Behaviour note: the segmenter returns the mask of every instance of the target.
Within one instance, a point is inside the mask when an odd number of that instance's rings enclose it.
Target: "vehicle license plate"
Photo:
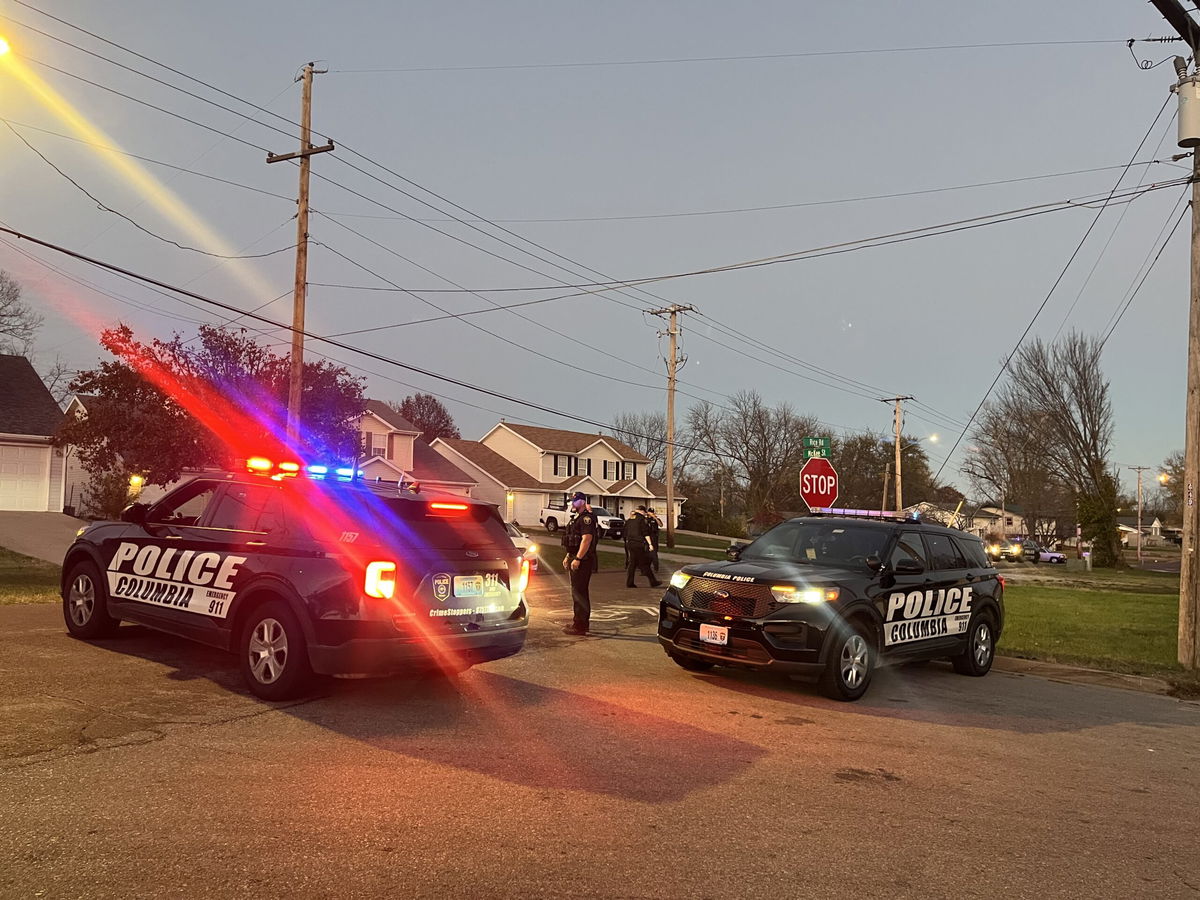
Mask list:
[[[453,591],[455,597],[480,597],[484,595],[484,577],[481,575],[470,575],[468,576],[455,576],[453,580]]]
[[[699,637],[702,642],[720,645],[728,645],[729,631],[729,627],[701,624]]]

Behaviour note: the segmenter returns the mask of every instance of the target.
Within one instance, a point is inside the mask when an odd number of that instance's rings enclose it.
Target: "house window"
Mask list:
[[[1010,528],[1013,524],[1013,517],[1009,516],[1011,517],[1006,517],[1005,521],[1005,525]]]
[[[385,434],[373,434],[370,436],[371,442],[369,455],[376,456],[386,457],[387,437]]]
[[[637,471],[637,465],[635,462],[632,467],[632,479],[636,481],[638,476]]]
[[[590,457],[586,461],[586,467],[585,474],[591,477],[592,473],[592,461]]]
[[[613,480],[610,476],[610,462],[605,459],[602,463],[602,475],[604,480]]]
[[[553,458],[553,475],[558,476],[565,475],[565,467],[563,467],[560,455],[554,453]]]

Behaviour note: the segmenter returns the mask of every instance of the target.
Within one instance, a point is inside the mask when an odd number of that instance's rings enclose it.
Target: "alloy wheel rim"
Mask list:
[[[842,678],[847,687],[854,689],[861,685],[866,676],[867,666],[868,648],[866,642],[861,635],[854,634],[844,643],[841,654],[840,667]]]
[[[69,612],[73,623],[79,627],[85,626],[90,620],[93,614],[95,606],[95,585],[87,575],[80,574],[73,582],[69,594]]]
[[[981,623],[977,629],[974,644],[974,654],[976,663],[980,666],[984,665],[989,661],[992,650],[991,646],[992,640],[989,627],[987,623]]]
[[[252,674],[259,683],[270,684],[278,680],[287,664],[288,652],[287,634],[281,623],[273,618],[264,618],[256,624],[251,634],[248,650],[249,661]]]

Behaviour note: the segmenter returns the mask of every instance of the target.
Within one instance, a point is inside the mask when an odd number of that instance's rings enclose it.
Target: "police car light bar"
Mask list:
[[[916,513],[909,515],[902,512],[867,509],[839,508],[816,508],[811,510],[812,515],[829,515],[851,517],[871,518],[896,521],[914,521],[918,518]]]

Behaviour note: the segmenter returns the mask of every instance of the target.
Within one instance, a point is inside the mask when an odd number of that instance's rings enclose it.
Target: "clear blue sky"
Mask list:
[[[340,147],[314,159],[313,204],[312,238],[311,283],[425,289],[527,287],[598,280],[635,278],[721,265],[1110,190],[1120,169],[887,199],[828,202],[1123,165],[1149,128],[1174,77],[1169,64],[1141,72],[1120,40],[1171,33],[1150,5],[1132,0],[920,4],[556,2],[207,4],[48,2],[39,8],[293,119],[299,111],[295,71],[311,58],[331,69],[315,83],[314,126]],[[683,391],[711,400],[747,388],[839,427],[889,429],[891,411],[873,397],[902,392],[919,398],[905,430],[951,441],[981,398],[1095,214],[1083,208],[877,249],[664,283],[639,294],[582,296],[508,312],[401,328],[346,338],[381,354],[595,420],[665,405],[656,322],[637,311],[669,301],[694,304],[704,315],[820,367],[870,386],[844,391],[780,370],[771,351],[755,362],[705,318],[685,318]],[[95,85],[28,63],[126,151],[290,197],[297,188],[293,166],[265,164],[263,151],[291,152],[296,140],[154,84],[24,28],[23,22],[226,103],[225,99],[7,0],[0,0],[0,29],[19,56],[52,64]],[[233,263],[177,249],[102,211],[1,124],[0,222],[249,310],[286,293],[263,313],[290,318],[291,253]],[[1104,351],[1117,422],[1114,463],[1154,465],[1183,443],[1187,276],[1186,222],[1170,244]],[[144,334],[162,336],[219,318],[48,252],[29,249],[58,273],[0,243],[0,266],[16,275],[46,319],[37,353],[82,367],[95,363],[97,329],[123,319]],[[1183,189],[1173,187],[1107,211],[1032,331],[1049,339],[1062,327],[1102,331],[1125,295]],[[90,147],[24,127],[71,133],[68,126],[0,68],[0,108],[32,145],[106,204],[178,243],[218,249],[169,215]],[[294,240],[291,202],[146,163],[214,233],[244,254],[279,250]],[[563,427],[587,427],[337,352],[368,371],[370,396],[397,400],[417,388],[443,395],[467,437],[478,437],[501,416]],[[313,286],[308,327],[326,335],[441,314],[409,294]],[[539,245],[498,233],[542,260],[450,220],[440,199],[433,210],[348,167],[349,162],[412,194],[420,191],[340,148],[342,144]],[[1105,43],[606,66],[474,68],[784,54],[978,43],[1087,40]],[[1175,152],[1172,99],[1138,159],[1161,159]],[[425,300],[456,313],[489,305],[471,294],[425,293]],[[95,87],[114,88],[233,135],[225,138]],[[1182,177],[1186,170],[1159,165],[1132,169],[1125,185]],[[1182,46],[1141,43],[1136,54],[1158,61]],[[511,292],[484,295],[501,304],[550,294]],[[62,272],[89,282],[121,301],[67,279]],[[669,216],[768,206],[784,209]],[[509,259],[487,255],[426,225]],[[959,451],[946,473],[956,481]]]

